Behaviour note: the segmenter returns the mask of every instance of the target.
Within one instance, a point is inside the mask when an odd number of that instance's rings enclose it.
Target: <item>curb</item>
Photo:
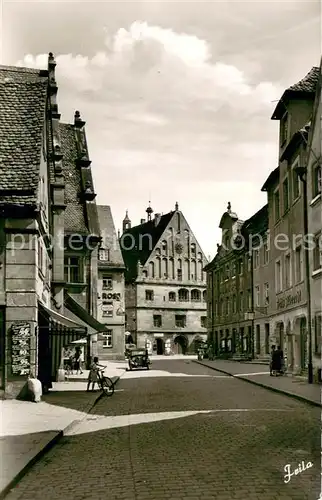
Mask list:
[[[195,363],[199,364],[215,371],[217,371],[230,376],[236,379],[241,380],[260,387],[270,390],[273,392],[287,396],[315,407],[321,408],[322,404],[311,400],[299,395],[285,391],[285,390],[266,385],[256,381],[246,378],[242,376],[236,376],[224,370],[213,367],[201,362],[197,360],[194,360]]]
[[[74,426],[78,424],[82,420],[74,420],[69,424],[62,430],[57,432],[57,434],[28,462],[19,472],[7,485],[5,488],[0,491],[0,500],[4,500],[10,492],[20,481],[33,466],[47,453],[56,445],[57,445],[69,430]],[[85,408],[80,410],[81,412],[86,413],[90,413],[97,403],[101,397],[101,393],[95,398],[94,402],[89,403]],[[120,379],[120,376],[115,376],[110,378],[115,386]]]

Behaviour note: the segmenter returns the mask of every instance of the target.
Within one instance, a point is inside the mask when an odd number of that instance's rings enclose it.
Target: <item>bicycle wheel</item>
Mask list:
[[[114,393],[114,384],[112,380],[108,377],[105,376],[102,381],[102,388],[104,392],[105,395],[109,397],[113,395]]]

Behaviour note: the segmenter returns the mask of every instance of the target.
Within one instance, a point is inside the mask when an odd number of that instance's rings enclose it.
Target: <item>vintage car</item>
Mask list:
[[[142,349],[135,347],[136,348],[131,348],[127,350],[128,368],[129,370],[140,368],[145,368],[149,369],[151,362],[149,358],[147,350],[143,348]]]

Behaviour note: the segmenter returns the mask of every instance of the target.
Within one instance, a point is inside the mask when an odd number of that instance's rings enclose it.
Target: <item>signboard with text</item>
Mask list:
[[[11,338],[12,370],[12,374],[17,375],[30,375],[30,350],[31,328],[30,323],[26,322],[15,322],[11,327]]]

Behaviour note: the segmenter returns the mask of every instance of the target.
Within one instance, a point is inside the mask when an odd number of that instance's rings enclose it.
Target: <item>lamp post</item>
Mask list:
[[[308,322],[308,383],[311,384],[313,383],[313,373],[312,350],[312,324],[311,301],[310,274],[309,255],[309,250],[307,246],[308,245],[304,245],[305,269],[306,278],[307,298]],[[308,215],[307,186],[307,169],[304,167],[296,167],[296,172],[300,179],[303,185],[303,200],[304,230],[304,234],[308,236]]]

